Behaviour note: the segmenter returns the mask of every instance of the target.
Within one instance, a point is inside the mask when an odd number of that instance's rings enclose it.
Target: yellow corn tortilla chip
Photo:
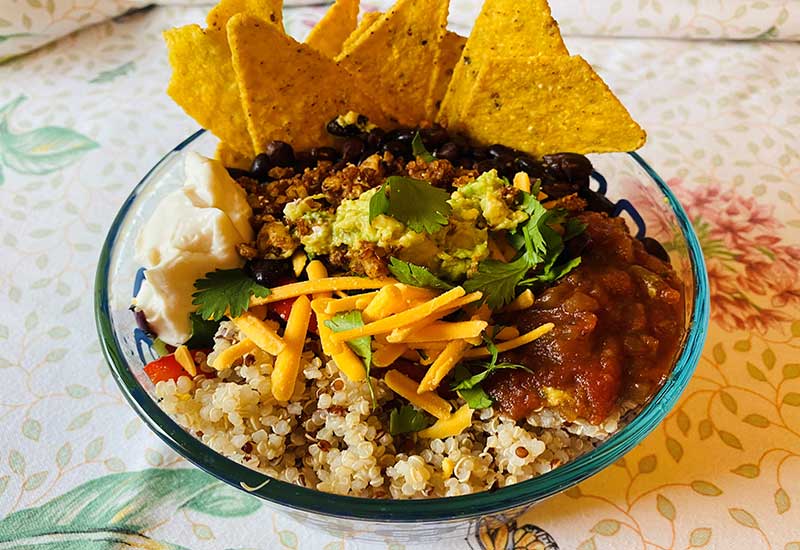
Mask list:
[[[240,101],[239,92],[225,33],[202,29],[195,24],[171,29],[164,32],[169,54],[169,60],[173,70],[167,93],[190,116],[233,149],[242,153],[252,152],[252,145]]]
[[[400,0],[353,43],[351,49],[344,51],[335,59],[352,74],[364,89],[368,89],[386,113],[405,125],[413,126],[427,120],[426,105],[431,89],[434,68],[438,62],[446,29],[449,0]]]
[[[332,58],[339,54],[345,41],[357,27],[357,20],[359,9],[359,0],[337,0],[328,10],[324,16],[313,28],[304,42],[327,57]]]
[[[252,141],[249,135],[234,71],[231,62],[225,26],[229,18],[240,11],[269,20],[277,20],[277,24],[281,25],[281,0],[222,0],[207,16],[208,29],[204,30],[195,24],[165,31],[164,36],[169,52],[169,59],[173,72],[167,91],[174,101],[203,127],[209,130],[232,149],[246,155],[252,154]]]
[[[225,167],[232,168],[237,168],[247,170],[250,168],[253,159],[252,155],[244,155],[233,148],[226,143],[221,141],[217,145],[215,157],[221,161]]]
[[[440,57],[437,64],[434,68],[434,77],[432,83],[432,88],[426,107],[429,119],[434,119],[438,111],[442,100],[444,97],[453,74],[454,69],[461,56],[467,40],[466,38],[448,30],[442,42]]]
[[[538,157],[559,152],[572,152],[579,153],[631,151],[644,145],[646,134],[589,64],[582,57],[544,56],[527,58],[504,58],[487,60],[476,82],[469,101],[463,112],[462,124],[467,134],[475,141],[482,144],[501,143]]]
[[[247,120],[255,151],[263,151],[270,140],[281,140],[289,143],[299,150],[333,142],[325,128],[326,124],[336,116],[351,111],[366,115],[372,122],[382,127],[391,127],[390,121],[383,113],[377,103],[359,89],[351,76],[342,68],[307,45],[298,43],[275,27],[257,18],[245,15],[235,15],[229,22],[227,27],[233,62]]]
[[[569,55],[561,37],[557,24],[552,17],[547,0],[486,0],[469,36],[461,58],[456,66],[446,94],[442,102],[437,119],[442,125],[457,129],[463,109],[476,78],[487,60],[500,57],[513,58],[540,55]]]
[[[351,50],[353,45],[380,17],[384,15],[382,12],[367,12],[363,14],[361,21],[356,28],[347,38],[343,44],[340,52],[343,52]]]
[[[221,0],[215,7],[210,10],[206,18],[207,28],[218,31],[224,32],[228,21],[232,17],[237,14],[242,13],[254,16],[275,24],[278,28],[283,29],[282,14],[282,0]]]

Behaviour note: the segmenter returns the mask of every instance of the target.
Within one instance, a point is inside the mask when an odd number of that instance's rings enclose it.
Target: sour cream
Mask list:
[[[243,189],[237,185],[220,162],[191,152],[185,156],[185,182],[182,188],[164,197],[138,235],[135,247],[135,257],[146,269],[144,282],[135,301],[137,308],[143,311],[149,323],[161,340],[171,345],[180,345],[191,337],[189,316],[197,307],[191,304],[195,281],[213,270],[242,267],[244,260],[237,254],[236,245],[254,240],[253,230],[249,222],[252,212]]]

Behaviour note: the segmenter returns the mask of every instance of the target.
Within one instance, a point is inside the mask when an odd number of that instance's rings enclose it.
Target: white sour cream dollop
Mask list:
[[[189,316],[197,307],[191,304],[195,281],[211,271],[241,267],[244,262],[235,249],[239,243],[253,241],[253,230],[249,222],[252,212],[243,189],[237,185],[220,162],[189,151],[185,158],[185,182],[182,188],[166,196],[159,204],[139,234],[135,246],[135,257],[146,269],[146,278],[136,298],[136,306],[143,311],[149,323],[161,340],[171,345],[178,345],[188,340],[191,335]]]

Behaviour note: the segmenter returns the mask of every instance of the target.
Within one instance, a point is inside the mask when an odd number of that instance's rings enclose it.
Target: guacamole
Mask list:
[[[527,219],[528,214],[507,202],[503,195],[509,183],[498,176],[494,169],[453,192],[448,202],[452,208],[447,224],[434,233],[415,232],[393,217],[382,214],[369,221],[370,201],[379,188],[368,189],[356,199],[343,200],[335,211],[324,209],[317,196],[300,199],[286,205],[284,211],[285,219],[293,225],[300,241],[309,255],[326,255],[342,245],[356,251],[366,243],[371,243],[390,252],[401,260],[427,267],[436,275],[454,281],[462,279],[476,269],[478,263],[489,256],[488,244],[489,230],[511,230]]]

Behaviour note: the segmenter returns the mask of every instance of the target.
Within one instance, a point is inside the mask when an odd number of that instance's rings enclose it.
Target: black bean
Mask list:
[[[657,240],[653,238],[649,237],[644,237],[641,241],[644,246],[645,250],[650,254],[662,260],[667,263],[670,263],[670,257],[668,253],[661,243]]]
[[[268,143],[265,152],[273,166],[286,167],[291,166],[294,161],[294,153],[293,148],[289,144],[282,141],[275,140]]]
[[[589,186],[589,178],[593,170],[592,165],[588,158],[582,155],[574,153],[556,153],[558,154],[546,155],[542,158],[546,173],[558,181],[565,181],[585,186]]]
[[[545,176],[544,166],[540,162],[533,158],[528,156],[521,156],[516,158],[515,162],[517,170],[522,171],[534,178],[541,179]]]
[[[496,158],[495,162],[496,162],[498,170],[502,175],[513,176],[516,171],[515,166],[516,168],[514,156],[504,155]]]
[[[264,152],[256,156],[251,166],[250,171],[253,178],[259,181],[267,181],[269,178],[268,174],[270,169],[273,167],[268,157]]]
[[[475,171],[476,169],[479,173],[483,173],[498,168],[494,160],[486,159],[488,160],[483,160],[478,162],[475,166]]]
[[[315,163],[315,158],[312,151],[302,151],[295,153],[295,166],[298,172],[302,172],[306,168],[313,166]]]
[[[410,157],[410,143],[396,140],[386,142],[383,146],[384,150],[390,152],[392,155],[402,157]]]
[[[587,209],[591,211],[600,212],[611,214],[614,209],[614,204],[605,196],[587,188],[581,188],[579,195],[587,201]]]
[[[314,159],[318,161],[329,161],[334,162],[339,159],[339,152],[332,147],[320,147],[312,149],[311,153]]]
[[[229,175],[235,180],[237,180],[242,177],[250,177],[250,171],[243,169],[228,167],[226,169]]]
[[[338,117],[332,120],[327,124],[326,129],[329,134],[339,137],[350,137],[358,135],[362,133],[361,128],[355,124],[351,124],[343,126],[339,124]]]
[[[485,160],[491,158],[489,153],[488,148],[482,147],[476,147],[478,148],[473,148],[471,152],[471,156],[477,161]]]
[[[447,142],[442,145],[435,151],[434,156],[437,158],[447,160],[454,164],[457,161],[461,155],[461,151],[459,146],[453,142]]]
[[[381,128],[375,128],[369,132],[366,138],[366,149],[374,152],[378,150],[382,144],[385,133]]]
[[[342,144],[342,156],[343,160],[353,163],[358,161],[364,151],[364,142],[357,138],[346,138]]]
[[[145,315],[143,311],[139,310],[134,310],[134,316],[136,324],[141,330],[150,335],[154,333],[147,320]]]
[[[291,265],[288,260],[277,260],[255,259],[247,262],[245,270],[252,279],[259,284],[269,287],[274,286],[280,279],[292,275]]]
[[[469,157],[462,157],[456,161],[455,165],[467,169],[472,169],[476,163],[476,161]]]
[[[436,149],[449,141],[449,135],[447,130],[438,125],[433,126],[433,127],[420,130],[420,135],[425,146],[430,150]]]
[[[516,156],[516,151],[506,146],[499,144],[494,144],[488,147],[488,152],[491,157],[496,158],[503,156]]]
[[[405,129],[395,129],[387,133],[384,140],[386,142],[395,141],[399,141],[405,143],[410,143],[413,139],[416,134],[417,130]]]

